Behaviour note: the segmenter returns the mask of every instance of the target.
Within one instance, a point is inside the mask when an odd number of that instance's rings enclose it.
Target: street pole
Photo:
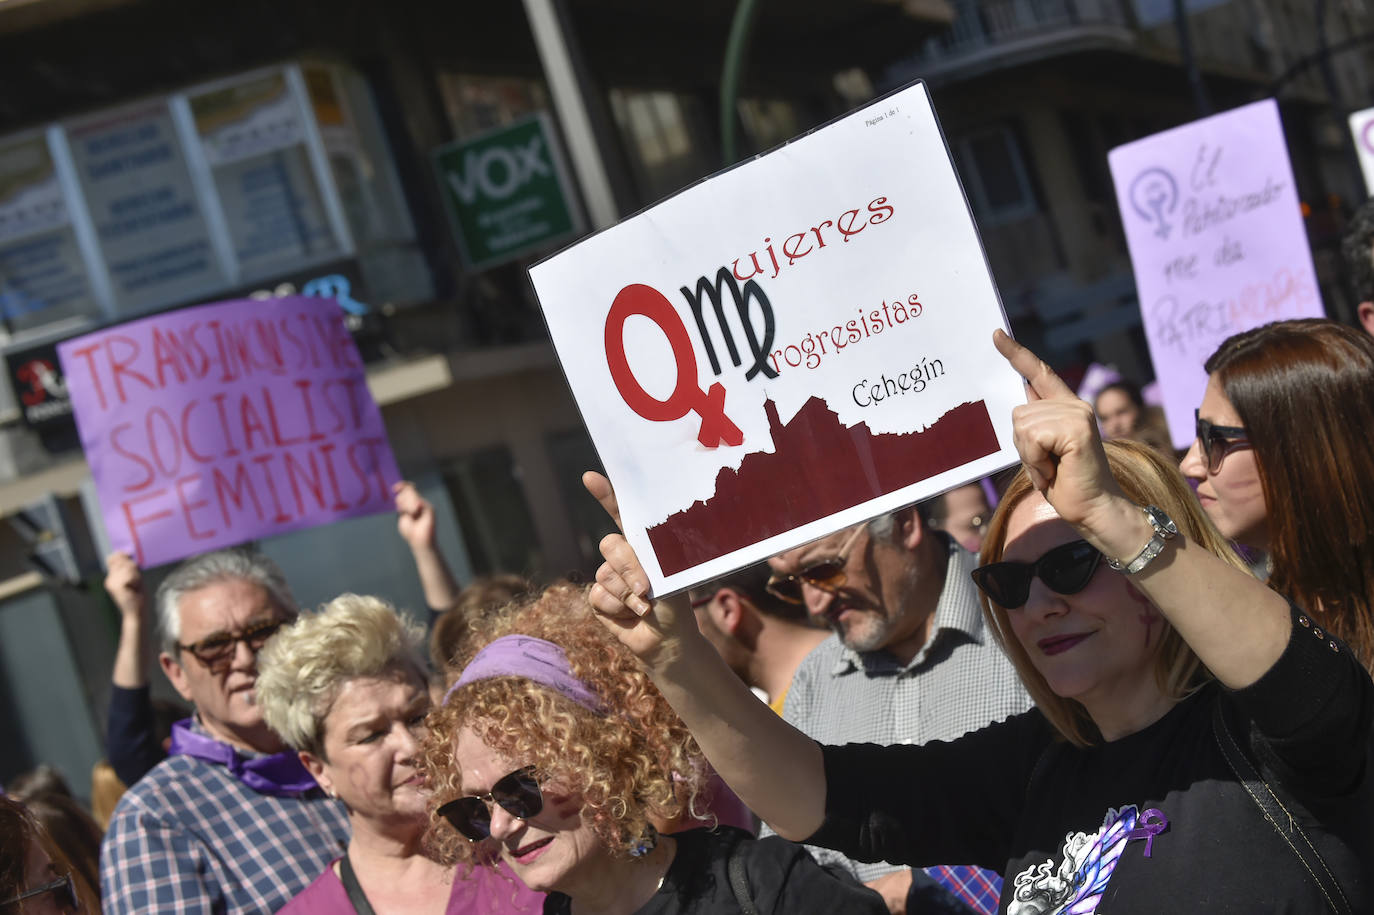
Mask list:
[[[1190,83],[1199,117],[1206,117],[1212,113],[1212,107],[1192,47],[1188,24],[1185,0],[1173,0],[1174,17],[1181,58]]]
[[[577,175],[593,230],[598,230],[614,224],[619,218],[611,183],[597,140],[586,100],[583,96],[584,84],[576,67],[554,0],[523,0],[545,76],[574,170]]]
[[[1327,0],[1317,0],[1314,12],[1317,32],[1317,65],[1343,138],[1342,152],[1347,161],[1347,168],[1352,172],[1357,196],[1365,189],[1365,182],[1354,138],[1349,128],[1346,108],[1340,88],[1331,65],[1331,52],[1326,32]]]
[[[738,0],[727,43],[720,92],[720,110],[723,166],[727,167],[737,162],[737,131],[739,120],[737,109],[739,84],[742,76],[752,26],[757,9],[756,0]]]

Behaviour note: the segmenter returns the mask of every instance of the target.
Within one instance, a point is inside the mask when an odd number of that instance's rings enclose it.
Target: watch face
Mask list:
[[[1168,540],[1178,533],[1177,526],[1167,514],[1155,506],[1148,506],[1145,511],[1157,534]]]

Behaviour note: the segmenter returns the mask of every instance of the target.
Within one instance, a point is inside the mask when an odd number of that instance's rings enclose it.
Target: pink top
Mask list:
[[[678,831],[696,828],[713,828],[717,825],[724,825],[739,828],[753,835],[758,833],[758,821],[749,809],[714,771],[700,800],[705,809],[706,816],[700,819],[689,816],[684,819]]]
[[[477,866],[467,876],[455,871],[452,891],[445,911],[446,915],[537,915],[542,912],[545,895],[529,889],[511,873],[503,861],[496,868]],[[354,910],[332,862],[318,878],[280,910],[280,915],[336,915]]]

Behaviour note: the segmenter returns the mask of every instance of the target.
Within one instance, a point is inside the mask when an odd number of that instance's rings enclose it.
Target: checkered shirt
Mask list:
[[[351,833],[343,805],[316,788],[296,798],[259,794],[233,777],[225,767],[180,754],[160,763],[126,792],[115,810],[100,853],[102,907],[105,915],[160,913],[274,913],[305,888],[345,848]]]
[[[949,541],[950,554],[944,583],[932,622],[932,638],[905,666],[885,651],[856,652],[846,648],[835,634],[818,646],[801,664],[787,693],[783,718],[820,743],[922,744],[934,740],[948,740],[1030,708],[1032,704],[1012,666],[985,627],[970,571],[977,565],[973,555]],[[931,867],[929,874],[982,912],[996,912],[1002,881],[993,873],[970,867]],[[865,883],[901,868],[892,864],[855,862],[832,850],[809,847],[813,855],[824,865],[843,867]]]

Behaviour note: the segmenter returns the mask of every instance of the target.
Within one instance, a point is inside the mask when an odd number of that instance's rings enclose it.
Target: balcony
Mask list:
[[[1075,50],[1105,47],[1120,49],[1132,48],[1137,40],[1135,20],[1127,0],[954,0],[956,17],[949,29],[927,41],[917,59],[918,75],[929,78],[963,75],[1022,63]]]
[[[950,0],[956,15],[950,28],[927,40],[915,57],[889,70],[891,83],[920,76],[935,82],[957,80],[1055,57],[1083,53],[1119,53],[1176,66],[1180,59],[1170,0]],[[1280,61],[1272,37],[1283,26],[1268,13],[1253,18],[1226,0],[1188,0],[1190,33],[1195,54],[1205,71],[1252,81],[1263,81],[1272,76]]]

